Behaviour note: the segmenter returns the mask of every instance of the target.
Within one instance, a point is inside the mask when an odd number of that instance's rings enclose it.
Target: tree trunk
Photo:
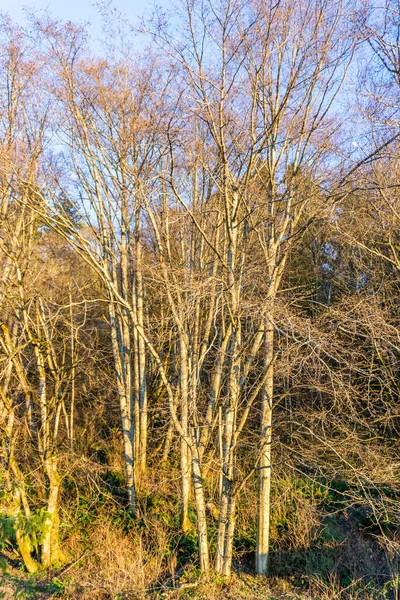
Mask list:
[[[112,345],[116,371],[117,385],[120,406],[124,451],[126,478],[126,485],[128,496],[129,505],[133,514],[136,515],[136,496],[134,452],[135,438],[135,431],[132,412],[131,399],[131,394],[127,393],[123,363],[124,358],[127,358],[126,351],[121,353],[120,339],[121,335],[118,335],[118,325],[117,316],[114,303],[110,300],[109,307]],[[128,389],[130,392],[130,385]]]
[[[222,477],[222,494],[220,500],[220,513],[218,527],[217,549],[216,553],[215,566],[217,572],[229,578],[231,573],[232,551],[233,544],[235,503],[233,494],[235,477],[234,468],[234,454],[233,441],[235,425],[235,415],[239,394],[239,360],[233,359],[230,371],[229,394],[226,404],[223,417],[223,434],[222,438],[223,454]],[[233,333],[233,337],[237,337],[237,333]]]
[[[188,395],[189,391],[188,380],[189,375],[188,368],[188,356],[186,342],[181,334],[180,345],[180,382],[181,404],[181,425],[184,436],[181,437],[181,525],[183,532],[189,531],[191,525],[188,514],[190,491],[190,475],[189,452],[187,441],[185,439],[188,435]]]
[[[258,506],[258,512],[257,533],[255,567],[256,573],[262,575],[267,575],[268,571],[269,553],[270,498],[271,480],[271,462],[272,408],[274,375],[273,364],[273,357],[274,329],[271,320],[267,318],[265,328],[265,367],[268,371],[267,378],[263,389],[261,393],[260,452]]]
[[[33,550],[30,538],[23,530],[17,529],[15,533],[16,537],[17,545],[25,566],[27,570],[30,574],[36,573],[39,566],[37,562],[33,558],[31,554]]]
[[[147,444],[148,422],[147,390],[146,381],[146,353],[144,339],[138,335],[138,361],[139,389],[139,431],[138,454],[139,472],[142,477],[145,474],[147,466]],[[142,264],[141,243],[138,239],[136,250],[136,282],[137,304],[137,312],[138,324],[142,330],[144,327],[144,292],[142,268]]]
[[[47,506],[47,513],[44,525],[44,534],[41,549],[41,562],[43,567],[47,568],[61,559],[61,555],[59,545],[59,529],[58,506],[58,502],[60,483],[60,477],[57,470],[54,458],[46,461],[45,469],[49,482],[49,492]]]
[[[209,571],[210,564],[209,559],[206,513],[206,505],[204,496],[203,479],[201,473],[201,466],[197,440],[193,440],[193,446],[192,450],[193,454],[192,467],[192,471],[194,494],[196,507],[198,540],[200,569],[204,572]]]

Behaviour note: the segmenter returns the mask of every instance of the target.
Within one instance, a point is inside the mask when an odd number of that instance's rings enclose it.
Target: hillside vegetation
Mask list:
[[[94,51],[86,27],[33,16],[26,30],[3,14],[0,35],[0,541],[1,592],[4,598],[128,599],[365,600],[399,598],[400,504],[400,155],[399,150],[400,12],[397,0],[376,7],[365,2],[269,0],[183,0],[164,13],[160,9],[138,30],[107,8],[102,50]]]

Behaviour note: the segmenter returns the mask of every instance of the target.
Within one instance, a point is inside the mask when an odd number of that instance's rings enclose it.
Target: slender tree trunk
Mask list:
[[[188,355],[186,342],[181,334],[179,346],[180,358],[180,382],[181,404],[181,425],[184,436],[181,437],[181,527],[184,532],[188,531],[191,525],[188,514],[190,491],[190,473],[189,450],[186,439],[188,436],[188,404],[189,384]]]
[[[261,395],[260,448],[259,480],[257,533],[255,567],[256,573],[262,575],[267,575],[269,564],[269,537],[270,515],[271,464],[272,414],[273,388],[274,380],[273,360],[274,354],[274,330],[272,320],[267,317],[265,325],[265,368],[269,371]]]
[[[115,305],[110,300],[109,305],[112,344],[117,381],[117,387],[120,405],[121,419],[125,460],[126,484],[130,509],[135,516],[136,514],[136,497],[134,449],[135,445],[134,427],[130,394],[128,395],[125,383],[125,375],[122,361],[125,356],[121,352],[118,330],[117,314],[115,309]]]
[[[138,358],[137,362],[138,366],[139,388],[139,431],[138,454],[139,472],[142,477],[145,474],[147,466],[147,445],[148,423],[148,409],[146,377],[146,352],[144,340],[141,336],[138,336],[138,344],[137,348]],[[144,327],[144,292],[142,266],[142,251],[140,237],[140,228],[136,245],[136,276],[137,314],[138,324],[142,330]],[[140,213],[138,217],[139,221],[138,227],[140,227]]]
[[[75,355],[75,338],[73,322],[72,296],[70,292],[69,296],[70,308],[70,323],[71,331],[70,335],[71,353],[71,391],[70,410],[68,432],[70,445],[70,449],[73,450],[74,442],[74,423],[75,401],[75,378],[76,374],[75,363],[76,358]],[[65,420],[68,422],[68,419]]]
[[[164,467],[166,464],[168,459],[172,444],[175,430],[174,424],[172,419],[170,419],[168,425],[167,433],[166,433],[164,441],[164,448],[162,457],[160,462]]]
[[[204,572],[208,572],[210,567],[207,530],[206,510],[206,506],[204,494],[203,480],[201,472],[201,468],[200,457],[198,449],[198,442],[194,438],[192,451],[193,455],[192,462],[192,471],[194,495],[196,507],[199,554],[200,569]]]
[[[134,325],[138,322],[137,299],[136,287],[135,283],[132,287],[132,297],[131,310],[134,323],[132,337],[135,351],[133,357],[133,398],[134,408],[133,413],[135,432],[136,433],[134,443],[135,469],[135,482],[138,487],[140,484],[141,474],[139,468],[139,461],[137,460],[140,455],[140,377],[139,354],[139,338],[140,338],[137,327]]]
[[[236,415],[240,393],[240,381],[241,363],[239,353],[241,342],[240,302],[241,286],[240,267],[238,270],[237,259],[238,235],[237,211],[239,203],[239,195],[236,190],[231,196],[228,190],[228,176],[225,174],[225,192],[226,212],[229,216],[226,223],[229,242],[227,249],[227,253],[229,301],[230,308],[229,315],[231,333],[229,347],[230,362],[227,395],[223,416],[223,428],[222,445],[223,449],[222,482],[222,496],[220,500],[220,513],[218,527],[217,549],[215,566],[217,572],[229,578],[231,574],[231,569],[233,546],[235,505],[234,496],[235,470],[235,456],[234,439]]]
[[[233,547],[235,524],[235,516],[236,502],[231,489],[231,493],[229,499],[228,509],[227,514],[227,523],[225,537],[224,558],[222,570],[222,574],[227,578],[230,578],[232,569]]]
[[[60,560],[61,556],[59,545],[59,529],[58,506],[58,502],[60,483],[60,477],[57,471],[56,463],[54,459],[46,459],[45,469],[49,483],[49,491],[47,505],[47,513],[44,525],[44,535],[41,548],[41,560],[43,568],[47,568]]]
[[[222,495],[220,501],[220,511],[218,527],[217,548],[215,565],[216,571],[226,577],[230,577],[233,546],[234,522],[235,503],[233,494],[235,477],[233,440],[235,427],[235,414],[239,397],[240,386],[239,381],[239,359],[233,356],[230,371],[230,377],[228,394],[223,417],[223,432],[222,439],[223,455],[222,478]],[[239,334],[238,332],[233,332],[232,352],[234,352]]]

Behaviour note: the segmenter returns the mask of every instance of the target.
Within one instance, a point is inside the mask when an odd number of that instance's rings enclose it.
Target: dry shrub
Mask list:
[[[79,583],[75,586],[80,589],[79,598],[113,598],[117,597],[142,598],[148,590],[154,587],[162,578],[165,572],[168,553],[168,537],[166,532],[159,521],[148,522],[145,529],[141,531],[134,529],[128,533],[124,533],[107,518],[102,518],[94,526],[90,536],[91,553],[79,570],[74,572],[74,580]],[[68,590],[72,598],[75,590]]]
[[[317,600],[376,600],[379,598],[386,598],[379,591],[373,588],[370,584],[366,583],[361,579],[352,581],[349,585],[343,586],[336,575],[332,574],[327,582],[316,576],[309,578],[310,592],[313,599]]]

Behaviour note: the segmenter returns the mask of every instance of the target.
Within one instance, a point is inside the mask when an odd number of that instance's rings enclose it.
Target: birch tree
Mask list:
[[[57,134],[59,142],[65,149],[65,154],[73,176],[68,180],[58,179],[58,194],[65,196],[87,228],[78,232],[57,200],[50,203],[42,196],[41,201],[50,223],[67,239],[103,282],[108,305],[111,337],[123,432],[127,486],[130,508],[136,513],[136,489],[146,469],[147,435],[147,402],[145,345],[143,337],[138,335],[144,324],[144,294],[142,264],[142,199],[149,181],[154,175],[154,163],[157,146],[157,125],[154,119],[163,119],[162,104],[152,103],[155,65],[150,60],[141,67],[134,68],[131,56],[122,54],[112,63],[83,54],[84,34],[77,29],[58,30],[56,24],[48,23],[40,26],[48,47],[50,60],[58,79],[54,92],[61,121]]]
[[[33,188],[44,180],[43,159],[47,128],[47,105],[35,91],[42,78],[42,63],[34,54],[34,49],[27,43],[22,31],[6,22],[2,34],[1,54],[2,68],[0,119],[2,133],[1,158],[1,221],[2,229],[0,251],[2,270],[0,301],[2,311],[0,340],[1,366],[2,372],[0,392],[0,424],[2,431],[2,466],[7,494],[6,515],[11,519],[19,551],[27,569],[33,573],[40,566],[46,568],[61,559],[58,529],[58,507],[60,484],[56,446],[61,411],[69,381],[69,371],[65,363],[66,353],[59,350],[56,340],[54,319],[42,297],[34,290],[34,282],[38,275],[38,218],[31,205]],[[33,510],[26,489],[26,480],[30,476],[29,467],[40,473],[45,491],[44,506],[38,511]],[[31,448],[32,456],[28,468],[21,460],[21,440]],[[35,549],[38,560],[31,555]]]
[[[342,3],[333,6],[323,2],[295,7],[289,2],[267,3],[225,2],[183,2],[180,17],[185,24],[184,34],[157,22],[153,27],[154,37],[180,69],[186,88],[181,111],[195,124],[186,130],[192,132],[201,122],[207,147],[191,171],[205,169],[209,178],[216,209],[206,228],[195,211],[193,198],[179,173],[181,145],[170,136],[170,173],[168,182],[173,194],[217,259],[222,290],[217,322],[221,330],[212,379],[221,394],[221,488],[217,548],[215,562],[216,571],[230,576],[237,493],[242,487],[237,477],[236,460],[240,438],[249,415],[258,404],[260,412],[260,436],[255,469],[259,474],[259,508],[256,571],[266,574],[268,559],[268,532],[271,471],[271,432],[273,397],[274,327],[276,299],[288,255],[313,218],[323,210],[323,189],[331,187],[334,142],[337,125],[332,117],[335,99],[343,83],[352,54],[353,42],[347,30],[349,7]],[[259,269],[264,271],[264,278],[258,290],[258,314],[249,316],[244,308],[250,292],[246,285],[255,266]],[[206,416],[213,423],[219,403],[212,399]],[[256,373],[258,378],[251,388],[250,380]],[[220,232],[218,244],[214,242],[217,228]]]

